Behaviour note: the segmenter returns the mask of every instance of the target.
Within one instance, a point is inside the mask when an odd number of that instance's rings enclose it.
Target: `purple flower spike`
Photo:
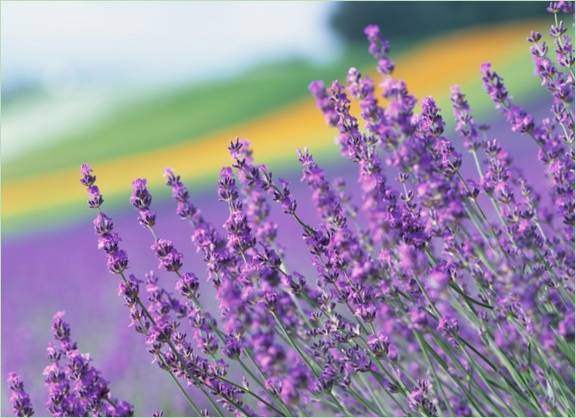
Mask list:
[[[104,212],[99,212],[93,222],[96,234],[103,236],[112,232],[114,224],[110,217],[108,217]]]
[[[338,122],[338,115],[335,113],[334,104],[331,100],[323,81],[317,80],[310,83],[308,87],[309,90],[312,94],[316,101],[316,106],[321,110],[324,115],[326,122],[331,126],[335,127]]]
[[[388,75],[392,73],[394,69],[394,62],[389,58],[390,47],[390,43],[386,40],[382,38],[379,26],[375,25],[370,25],[365,28],[364,32],[369,42],[369,53],[376,58],[378,65],[378,71],[384,75]]]
[[[132,186],[132,193],[130,201],[133,206],[138,209],[148,209],[151,203],[152,198],[147,188],[147,183],[146,179],[139,178],[133,181]]]
[[[80,181],[84,186],[88,187],[92,186],[95,182],[96,181],[96,177],[92,174],[92,169],[89,164],[83,163],[81,166],[81,172],[83,177],[82,177]]]
[[[68,342],[70,338],[70,327],[63,319],[65,313],[62,311],[56,313],[53,317],[52,326],[53,337],[58,341],[63,342]]]
[[[176,272],[182,267],[182,254],[175,250],[171,250],[167,255],[163,256],[160,260],[159,268],[167,270],[167,271]]]
[[[388,337],[381,333],[370,336],[367,341],[370,349],[377,357],[384,357],[388,355],[390,344]]]
[[[118,250],[108,254],[107,259],[107,268],[111,273],[118,274],[123,273],[127,269],[128,265],[128,259],[125,252],[122,250]]]
[[[140,224],[146,227],[151,228],[155,225],[156,215],[149,209],[152,201],[152,197],[147,188],[147,183],[146,179],[135,179],[132,184],[132,193],[130,199],[131,204],[139,211],[138,220]]]
[[[96,185],[92,185],[87,188],[89,194],[89,198],[88,203],[90,208],[100,208],[100,207],[103,203],[103,198],[100,192],[98,187]]]
[[[220,176],[218,184],[218,193],[220,197],[223,201],[229,202],[234,201],[238,199],[238,192],[236,188],[232,170],[230,167],[223,167],[220,172]]]
[[[240,339],[234,336],[227,336],[225,341],[224,352],[228,357],[232,359],[236,359],[239,357],[242,350],[242,344]]]
[[[296,210],[297,206],[297,202],[292,198],[291,193],[289,187],[289,183],[284,179],[280,178],[278,181],[281,186],[274,192],[274,200],[280,203],[285,213],[290,214],[294,214]]]
[[[164,257],[170,254],[174,249],[174,247],[172,241],[164,239],[158,239],[151,247],[151,248],[156,254],[159,258]]]
[[[360,102],[361,112],[361,116],[366,122],[366,128],[375,135],[385,138],[390,135],[388,123],[385,114],[384,109],[380,107],[375,96],[375,86],[373,81],[368,77],[364,76],[355,68],[351,68],[347,74],[348,89],[349,93]]]
[[[103,250],[108,254],[116,252],[119,248],[119,243],[121,239],[117,233],[113,232],[101,234],[101,236],[98,240],[98,249]]]
[[[437,416],[437,409],[433,402],[429,399],[428,394],[430,387],[427,381],[419,380],[416,387],[410,392],[409,397],[409,404],[415,411],[422,412],[427,416]]]
[[[440,114],[440,110],[432,97],[425,97],[422,101],[422,113],[420,117],[419,123],[420,125],[419,129],[425,132],[434,136],[441,136],[444,132],[445,122]]]
[[[9,387],[11,391],[10,400],[15,414],[20,417],[28,417],[34,415],[34,411],[28,393],[25,391],[23,382],[20,376],[13,372],[9,373],[7,381]]]
[[[456,131],[464,138],[464,145],[469,151],[476,150],[480,147],[481,143],[479,134],[479,130],[471,114],[470,107],[465,97],[461,92],[459,86],[456,85],[451,88],[451,97],[453,112],[457,122]]]
[[[481,70],[482,80],[485,88],[487,92],[494,102],[501,106],[501,104],[506,102],[508,98],[508,92],[505,86],[504,86],[502,78],[492,70],[492,67],[490,63],[485,63],[481,65]]]
[[[129,306],[134,306],[139,296],[139,282],[134,275],[130,275],[127,281],[120,281],[119,287],[119,291],[118,293],[124,297],[126,302]]]
[[[566,0],[561,0],[559,1],[551,1],[547,7],[547,11],[551,13],[556,14],[561,12],[567,14],[574,14],[574,7],[575,9],[574,1]]]
[[[130,403],[112,397],[107,381],[102,377],[100,372],[91,364],[90,356],[79,352],[75,341],[71,340],[70,325],[64,321],[64,312],[57,312],[54,316],[52,324],[53,336],[56,342],[55,346],[50,344],[47,350],[50,363],[44,370],[44,375],[49,397],[47,407],[54,416],[132,416],[134,412],[133,407]]]
[[[531,43],[536,43],[540,41],[542,37],[542,36],[539,32],[533,31],[531,31],[530,36],[529,34],[528,41]]]
[[[156,217],[155,213],[148,209],[143,209],[139,211],[138,220],[141,225],[148,227],[152,227],[155,225]]]
[[[114,225],[112,219],[99,209],[103,200],[99,192],[97,192],[99,204],[94,206],[92,203],[94,199],[94,190],[99,190],[95,184],[87,186],[89,198],[89,206],[99,210],[93,222],[95,233],[99,235],[98,244],[98,248],[104,250],[107,255],[107,259],[106,263],[109,271],[114,274],[121,274],[128,268],[128,259],[126,253],[119,248],[120,237],[113,231]],[[90,174],[91,170],[87,164],[83,164],[81,168],[82,175]]]

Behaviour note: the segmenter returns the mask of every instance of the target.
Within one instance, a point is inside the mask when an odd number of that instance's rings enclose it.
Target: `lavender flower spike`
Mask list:
[[[57,345],[50,345],[48,349],[50,364],[45,371],[47,385],[50,396],[49,403],[49,408],[56,411],[69,412],[81,416],[89,414],[108,416],[131,416],[135,413],[133,407],[130,403],[112,397],[108,384],[101,374],[92,364],[90,356],[79,351],[76,343],[71,337],[70,325],[64,321],[64,312],[57,312],[54,316],[51,329]],[[67,366],[61,367],[60,362]],[[64,405],[64,410],[60,407]]]
[[[23,382],[21,378],[18,374],[11,372],[8,376],[7,382],[11,391],[10,402],[16,415],[20,417],[34,416],[34,411],[28,393],[25,391]]]
[[[388,75],[392,73],[395,67],[393,61],[389,58],[390,47],[390,43],[381,36],[379,25],[370,25],[366,27],[364,32],[368,39],[369,43],[369,53],[377,59],[378,66],[377,67],[379,72],[384,75]]]

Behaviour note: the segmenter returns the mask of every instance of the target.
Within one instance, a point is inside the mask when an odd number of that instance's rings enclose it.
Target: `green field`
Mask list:
[[[260,66],[231,79],[183,86],[145,97],[139,97],[137,101],[116,112],[95,126],[77,133],[63,137],[57,141],[41,145],[22,156],[3,164],[2,173],[5,179],[29,176],[68,166],[76,161],[89,160],[95,162],[153,149],[199,137],[224,127],[252,119],[307,95],[307,86],[310,81],[317,78],[328,80],[344,77],[350,64],[364,68],[373,61],[364,48],[352,48],[337,61],[323,65],[315,65],[299,60],[292,60],[269,65]]]

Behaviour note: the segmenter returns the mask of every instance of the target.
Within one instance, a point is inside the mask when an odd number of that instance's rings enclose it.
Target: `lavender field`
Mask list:
[[[105,186],[99,189],[101,172],[85,164],[77,170],[78,190],[86,190],[84,211],[55,226],[11,234],[2,241],[2,379],[2,415],[107,416],[469,416],[574,416],[574,101],[573,2],[551,2],[549,6],[549,34],[530,33],[526,53],[534,59],[533,82],[540,90],[517,101],[496,68],[484,63],[475,74],[494,110],[477,112],[469,107],[465,88],[447,88],[439,99],[411,96],[410,86],[396,78],[395,58],[378,25],[365,27],[367,55],[379,72],[373,78],[352,67],[339,81],[311,81],[309,101],[316,103],[316,117],[332,128],[324,147],[342,158],[325,158],[299,148],[271,171],[259,158],[259,150],[244,139],[229,138],[227,166],[199,192],[170,169],[154,178],[135,179],[130,190],[115,192],[110,206]],[[164,193],[148,186],[162,178]],[[203,155],[192,155],[191,165]]]
[[[3,283],[2,318],[3,370],[19,370],[27,379],[34,404],[41,405],[45,396],[43,383],[33,378],[40,373],[45,365],[44,354],[46,342],[50,337],[49,325],[53,312],[64,309],[73,321],[81,346],[89,347],[104,375],[115,382],[120,381],[125,385],[115,385],[124,398],[137,399],[137,415],[147,415],[163,404],[171,405],[168,410],[183,416],[189,411],[161,371],[149,366],[150,360],[140,337],[129,328],[127,315],[117,295],[117,282],[106,270],[103,257],[97,250],[90,220],[54,233],[46,233],[32,240],[24,238],[8,241],[2,246],[3,276],[13,278]],[[190,240],[191,228],[176,216],[174,202],[165,201],[158,204],[158,230],[184,252],[186,268],[202,276],[205,267]],[[115,222],[124,239],[124,247],[130,256],[131,262],[143,272],[156,268],[156,262],[150,255],[148,233],[140,227],[131,211],[125,210],[114,213]],[[533,167],[538,165],[535,155],[536,147],[526,143],[519,134],[511,134],[507,123],[496,115],[492,115],[490,122],[495,137],[506,138],[505,145],[517,162],[536,189],[545,191],[545,179]],[[279,238],[289,257],[288,265],[303,272],[309,264],[310,256],[302,244],[300,231],[292,228],[290,220],[276,209],[271,218],[280,225],[281,234]],[[213,191],[196,197],[198,206],[214,225],[222,225],[226,218],[226,205],[217,201],[215,186]],[[296,201],[305,202],[309,197],[309,192],[298,175],[288,175]],[[327,169],[330,178],[353,178],[355,171],[351,164],[341,164]],[[201,283],[201,300],[210,307],[215,293],[207,283]],[[536,115],[544,115],[548,106],[533,104],[529,109]],[[305,219],[317,221],[317,216],[309,207],[303,206]],[[474,175],[472,166],[467,163],[464,175]],[[106,336],[104,340],[94,339],[91,335]],[[354,201],[358,202],[358,194],[352,192]]]

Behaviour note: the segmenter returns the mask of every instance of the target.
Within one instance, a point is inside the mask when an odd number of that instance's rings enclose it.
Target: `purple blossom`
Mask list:
[[[240,339],[231,335],[226,337],[224,349],[224,353],[231,359],[235,359],[239,357],[242,350],[242,344]]]
[[[25,391],[23,382],[21,377],[15,373],[9,373],[7,381],[9,387],[11,392],[10,399],[11,404],[15,414],[20,417],[34,416],[34,410],[31,403],[30,398],[27,392]]]
[[[432,401],[428,398],[429,386],[428,382],[421,380],[417,382],[417,386],[413,389],[409,395],[409,402],[412,408],[416,411],[421,412],[429,416],[437,416],[437,411],[436,407]]]
[[[419,128],[423,134],[438,137],[444,133],[445,123],[440,113],[440,110],[432,97],[425,97],[422,101],[422,112],[419,119]]]
[[[480,68],[483,82],[486,90],[489,95],[492,99],[498,106],[505,102],[508,98],[508,92],[506,88],[503,83],[503,79],[499,75],[493,71],[490,63],[483,63]]]
[[[512,103],[507,96],[502,99],[493,97],[498,107],[502,110],[514,131],[518,131],[531,137],[540,147],[539,158],[547,168],[547,174],[553,185],[553,193],[558,211],[566,225],[574,225],[574,183],[573,160],[565,149],[562,140],[548,120],[543,120],[541,124],[537,124],[530,115],[520,107]],[[568,240],[573,240],[574,232],[572,227],[568,227],[565,231]],[[489,64],[487,72],[491,78],[496,79],[501,83],[502,79],[495,73],[491,71]],[[485,83],[485,87],[489,93],[491,87]]]
[[[384,118],[385,118],[384,109],[380,107],[375,96],[375,86],[373,81],[368,77],[364,76],[355,68],[350,68],[347,75],[348,89],[351,95],[360,102],[362,118],[366,121],[366,128],[375,135],[385,137],[389,131],[385,129],[386,125]]]
[[[49,397],[47,405],[50,412],[56,416],[84,416],[88,415],[123,416],[132,416],[134,412],[133,407],[130,403],[112,397],[107,381],[102,377],[100,372],[92,365],[90,355],[79,352],[76,342],[72,340],[70,325],[64,321],[64,312],[58,312],[54,315],[51,328],[56,345],[49,344],[47,351],[50,364],[44,370],[44,375]]]
[[[165,176],[167,180],[167,184],[171,187],[173,196],[177,201],[177,215],[190,222],[194,228],[192,239],[198,251],[203,253],[205,261],[207,265],[211,281],[218,287],[221,281],[222,273],[228,270],[229,265],[233,263],[232,259],[226,250],[226,241],[220,237],[214,227],[205,221],[199,210],[189,201],[189,195],[187,189],[181,181],[179,176],[175,175],[170,169],[165,169]]]
[[[368,345],[371,351],[378,357],[382,357],[388,355],[390,344],[388,337],[380,333],[377,335],[371,335],[368,339]]]
[[[84,186],[88,187],[93,186],[97,178],[93,175],[91,166],[85,163],[81,165],[81,169],[82,177],[80,181]]]
[[[574,2],[572,1],[561,0],[559,1],[551,1],[547,9],[550,13],[557,14],[557,13],[574,14]]]
[[[481,144],[478,128],[472,116],[470,107],[465,97],[461,92],[459,86],[454,85],[451,90],[452,93],[451,98],[454,115],[457,121],[456,130],[464,139],[464,146],[469,150],[477,150]]]
[[[119,274],[126,270],[128,266],[128,259],[126,253],[122,250],[117,250],[110,253],[107,256],[106,264],[109,271],[115,274]]]
[[[182,254],[175,249],[172,242],[168,240],[164,239],[158,239],[151,247],[157,256],[160,262],[159,264],[159,268],[169,271],[178,271],[182,266]]]
[[[106,233],[102,234],[98,241],[98,249],[102,250],[109,254],[117,252],[119,249],[119,243],[121,239],[118,234],[114,232],[109,232],[111,233]]]
[[[317,80],[310,83],[308,87],[309,91],[314,97],[316,101],[317,106],[322,112],[324,116],[327,123],[331,126],[336,126],[339,120],[338,116],[335,112],[334,108],[334,104],[331,100],[326,88],[322,81]]]
[[[95,231],[97,235],[106,236],[113,231],[113,227],[114,225],[111,219],[103,212],[99,212],[93,222]]]
[[[377,61],[378,66],[377,67],[379,72],[384,75],[390,74],[394,69],[394,64],[388,55],[390,51],[390,45],[388,41],[382,38],[379,27],[376,25],[370,25],[366,27],[364,32],[368,39],[369,43],[369,52]]]
[[[87,187],[88,192],[89,196],[88,204],[90,208],[99,208],[103,203],[103,198],[100,192],[98,187],[96,185],[92,185]]]
[[[269,219],[270,211],[270,206],[266,197],[266,192],[259,166],[254,165],[252,154],[248,141],[237,138],[229,145],[229,150],[234,162],[234,167],[237,171],[241,191],[244,196],[243,204],[246,208],[246,213],[249,224],[257,240],[267,244],[277,246],[275,242],[277,234],[277,225]]]
[[[193,299],[197,298],[197,292],[199,288],[199,279],[192,273],[186,273],[179,278],[176,284],[176,289],[182,294],[188,298]]]
[[[133,206],[138,209],[148,209],[151,203],[152,198],[147,188],[147,183],[146,179],[139,178],[133,181],[132,186],[132,194],[130,198],[130,201]]]

